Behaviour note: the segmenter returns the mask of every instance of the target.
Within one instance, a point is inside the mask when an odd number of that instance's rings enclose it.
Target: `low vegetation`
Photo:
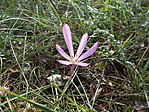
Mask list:
[[[149,4],[148,0],[1,0],[0,3],[0,111],[5,112],[85,112],[138,112],[142,111],[145,112],[149,111],[149,31]],[[83,34],[88,33],[89,38],[83,52],[87,51],[94,43],[98,42],[98,48],[95,53],[83,61],[91,63],[86,67],[76,66],[72,79],[70,75],[71,66],[62,65],[56,60],[63,59],[56,49],[56,44],[60,45],[67,54],[68,50],[65,43],[62,32],[62,27],[64,24],[68,24],[71,30],[74,49],[74,52],[76,52]]]

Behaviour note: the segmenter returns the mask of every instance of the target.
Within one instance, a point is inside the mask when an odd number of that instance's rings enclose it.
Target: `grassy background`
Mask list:
[[[60,112],[85,111],[98,112],[102,111],[119,112],[130,112],[148,109],[149,105],[149,57],[148,53],[149,49],[148,45],[149,41],[148,33],[149,27],[148,18],[149,11],[148,0],[1,0],[0,3],[0,88],[0,111],[4,112],[8,111],[13,112],[18,112],[22,111],[27,112],[42,111],[49,112],[56,111]],[[89,67],[77,67],[75,71],[75,76],[70,85],[67,85],[70,79],[63,79],[67,76],[69,76],[70,66],[61,65],[55,60],[59,59],[63,59],[58,53],[55,48],[55,44],[59,44],[66,52],[67,50],[62,34],[62,27],[64,23],[67,23],[71,28],[74,47],[76,51],[82,35],[87,32],[89,35],[89,39],[85,50],[89,49],[95,42],[99,42],[99,46],[98,49],[87,61],[91,63]],[[53,75],[60,75],[64,77],[60,80],[60,85],[56,85],[56,83],[51,83],[47,78]],[[68,90],[64,93],[63,93],[65,86]]]

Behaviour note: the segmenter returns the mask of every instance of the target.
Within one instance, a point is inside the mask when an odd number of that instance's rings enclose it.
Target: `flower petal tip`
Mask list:
[[[63,30],[70,30],[70,27],[66,24],[63,25]]]

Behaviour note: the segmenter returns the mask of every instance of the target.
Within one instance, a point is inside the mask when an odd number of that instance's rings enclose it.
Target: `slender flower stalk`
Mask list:
[[[88,36],[88,34],[86,33],[83,35],[78,48],[76,54],[74,55],[72,40],[70,28],[66,23],[63,27],[63,33],[64,39],[66,43],[69,53],[69,55],[65,53],[65,51],[57,44],[56,43],[56,48],[57,50],[61,55],[62,56],[68,60],[69,61],[60,60],[56,60],[60,63],[66,65],[70,65],[71,63],[74,67],[76,65],[83,66],[87,66],[91,63],[85,63],[80,61],[88,57],[94,53],[98,47],[98,42],[97,42],[88,50],[83,54],[82,53],[87,42]]]

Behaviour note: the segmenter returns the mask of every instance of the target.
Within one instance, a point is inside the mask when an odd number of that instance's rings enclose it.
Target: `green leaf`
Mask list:
[[[19,95],[9,91],[1,87],[0,88],[2,90],[3,90],[9,94],[13,95],[13,96],[17,97],[17,98],[27,102],[34,105],[36,107],[44,111],[45,112],[54,112],[56,111],[52,110],[48,107],[44,105],[33,101],[25,98]]]

